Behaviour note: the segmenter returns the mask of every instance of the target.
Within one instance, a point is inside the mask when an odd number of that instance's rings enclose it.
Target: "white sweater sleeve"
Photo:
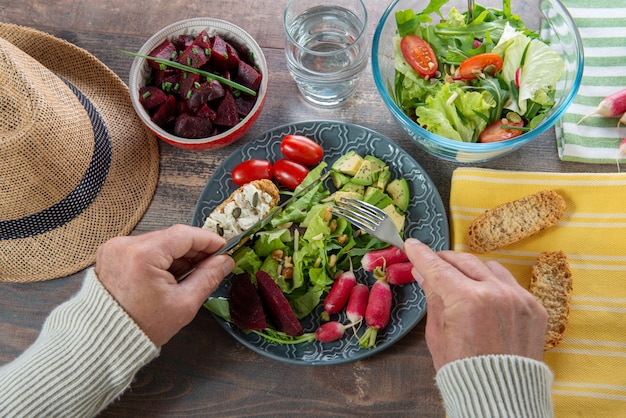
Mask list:
[[[524,357],[508,355],[486,355],[458,360],[447,364],[438,371],[436,378],[437,384],[441,393],[446,411],[451,418],[466,417],[535,417],[540,418],[553,416],[553,407],[551,393],[553,374],[544,363]]]
[[[159,355],[160,351],[117,303],[99,281],[92,267],[87,273],[80,291],[71,299],[55,308],[44,323],[42,330],[35,343],[13,361],[0,367],[0,417],[66,416],[79,417],[93,416],[122,394],[130,385],[135,374],[143,366]]]

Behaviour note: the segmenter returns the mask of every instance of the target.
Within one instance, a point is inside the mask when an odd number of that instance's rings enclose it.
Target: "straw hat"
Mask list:
[[[157,140],[147,129],[134,112],[127,87],[110,69],[85,50],[45,33],[16,25],[0,23],[0,282],[27,282],[57,278],[71,274],[93,264],[97,247],[112,237],[129,234],[145,212],[153,196],[158,179],[159,157]]]

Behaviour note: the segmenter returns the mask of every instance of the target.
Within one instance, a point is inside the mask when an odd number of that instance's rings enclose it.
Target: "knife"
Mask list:
[[[177,277],[177,281],[180,282],[195,270],[198,263],[210,256],[214,256],[226,253],[234,248],[243,240],[261,230],[279,213],[290,203],[296,199],[304,195],[325,180],[329,176],[330,172],[328,172],[317,178],[302,188],[296,191],[285,201],[271,210],[268,214],[252,225],[252,226],[238,234],[230,238],[222,248],[211,254],[201,254],[193,260],[193,265],[186,271]]]

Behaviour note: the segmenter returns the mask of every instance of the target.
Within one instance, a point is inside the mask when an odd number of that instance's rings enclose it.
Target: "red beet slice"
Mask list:
[[[178,50],[183,50],[192,45],[195,39],[195,38],[189,35],[183,34],[182,34],[178,36],[177,45],[176,45]]]
[[[193,43],[197,45],[198,45],[204,49],[210,49],[211,47],[210,38],[206,31],[202,30],[196,37]]]
[[[240,115],[244,117],[248,115],[254,106],[256,102],[256,97],[243,93],[235,99],[237,110]]]
[[[177,101],[172,95],[168,95],[166,101],[157,108],[155,112],[152,116],[152,121],[160,127],[165,129],[175,121],[177,108]]]
[[[205,49],[197,45],[193,44],[188,46],[178,58],[178,62],[184,65],[195,68],[199,68],[205,64],[208,60],[208,59],[205,53]]]
[[[183,100],[188,98],[192,95],[194,90],[199,86],[200,78],[198,74],[185,73],[185,77],[182,78],[179,83],[179,88],[178,92]]]
[[[214,123],[218,125],[229,127],[235,126],[239,121],[239,116],[236,105],[234,97],[230,91],[226,90],[224,96],[218,105],[216,112],[217,114]]]
[[[169,68],[163,69],[153,69],[152,74],[154,81],[153,85],[160,88],[164,90],[173,92],[174,88],[179,81],[179,71],[173,69]]]
[[[166,101],[167,95],[159,88],[155,86],[146,86],[140,88],[139,93],[139,101],[147,111],[160,105]]]
[[[230,301],[229,306],[231,321],[240,328],[244,330],[261,330],[267,328],[267,324],[263,307],[262,302],[258,293],[251,281],[248,273],[243,273],[235,276],[231,279],[231,287],[229,297]]]
[[[174,128],[174,134],[181,137],[190,138],[200,138],[209,137],[212,132],[212,124],[210,119],[199,116],[194,116],[187,113],[183,113],[178,116]]]
[[[261,298],[269,310],[270,315],[278,330],[283,332],[288,335],[293,336],[297,336],[303,334],[303,328],[292,309],[288,301],[278,286],[274,281],[269,274],[264,271],[260,270],[256,273],[257,286]]]
[[[216,116],[216,112],[212,109],[205,103],[198,110],[196,114],[196,116],[198,116],[206,118],[212,121],[214,120]]]
[[[199,88],[191,89],[191,95],[187,95],[186,104],[191,109],[196,109],[209,102],[224,96],[226,94],[222,84],[215,80],[208,82],[202,83]]]
[[[176,54],[176,49],[175,45],[170,42],[170,41],[166,39],[161,44],[156,47],[148,54],[149,56],[166,60],[171,60],[172,54]],[[151,60],[147,60],[149,66],[155,69],[160,69],[160,64],[155,61]]]
[[[214,69],[227,69],[236,68],[239,62],[239,55],[235,49],[222,38],[218,35],[215,35],[213,39],[211,57],[211,64]]]
[[[260,73],[256,71],[253,67],[243,61],[239,61],[238,69],[236,78],[237,82],[257,92],[260,86],[262,77]]]

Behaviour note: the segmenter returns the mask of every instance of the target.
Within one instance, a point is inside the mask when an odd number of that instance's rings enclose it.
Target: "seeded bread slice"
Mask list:
[[[270,212],[272,208],[276,207],[280,199],[279,191],[277,187],[271,180],[262,179],[250,182],[238,188],[225,200],[216,207],[206,219],[203,228],[211,230],[228,239],[238,234],[251,226]]]
[[[542,230],[552,226],[563,216],[566,205],[564,199],[553,190],[543,190],[536,193],[495,207],[487,211],[472,221],[468,231],[468,244],[471,250],[476,253],[486,253],[511,244],[533,235]]]
[[[548,322],[544,350],[548,350],[558,345],[563,338],[568,321],[572,287],[572,276],[567,258],[563,250],[554,252],[544,252],[540,254],[533,268],[529,290],[546,309],[548,314]]]

